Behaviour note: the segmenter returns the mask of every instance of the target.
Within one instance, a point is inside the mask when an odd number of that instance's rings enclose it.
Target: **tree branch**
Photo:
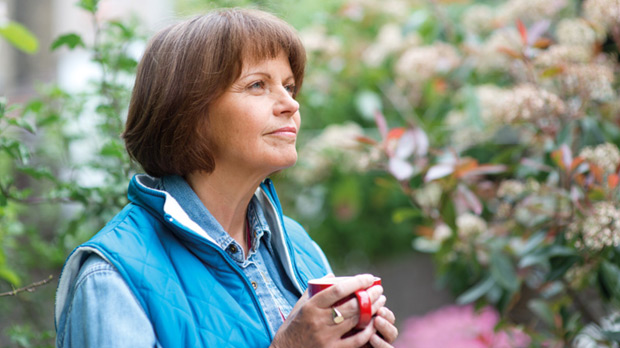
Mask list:
[[[53,275],[50,275],[48,278],[31,284],[21,288],[15,289],[11,291],[0,293],[0,297],[9,296],[14,296],[21,292],[33,292],[38,287],[44,285],[48,283],[53,279]]]

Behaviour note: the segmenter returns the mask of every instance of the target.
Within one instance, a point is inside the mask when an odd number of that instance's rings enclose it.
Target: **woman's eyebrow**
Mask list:
[[[241,75],[241,80],[242,79],[253,76],[254,75],[261,75],[269,79],[272,79],[271,74],[270,74],[266,72],[258,71],[253,71],[255,72],[250,72],[242,76]]]
[[[250,77],[254,75],[261,75],[267,78],[268,79],[272,79],[272,75],[270,73],[261,71],[253,71],[241,76],[239,79],[244,79]],[[292,80],[294,81],[294,75],[292,74],[288,76],[283,81]]]

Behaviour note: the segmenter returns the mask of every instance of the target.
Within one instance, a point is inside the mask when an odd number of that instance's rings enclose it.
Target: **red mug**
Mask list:
[[[357,298],[360,309],[360,315],[358,323],[356,326],[357,329],[362,329],[368,325],[372,317],[372,303],[366,289],[362,289],[355,292],[355,294],[345,298],[335,303],[334,306],[337,306],[345,302],[354,296]],[[323,278],[313,279],[308,281],[308,287],[309,297],[313,296],[319,292],[332,286],[337,283],[353,277],[327,277]],[[371,287],[377,285],[381,285],[381,278],[376,277]]]

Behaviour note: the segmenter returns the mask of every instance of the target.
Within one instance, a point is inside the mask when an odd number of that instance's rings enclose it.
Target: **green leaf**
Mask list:
[[[126,39],[130,39],[134,37],[135,35],[134,31],[132,29],[121,22],[117,21],[112,21],[108,24],[113,27],[117,27],[121,31],[122,35],[122,38]]]
[[[103,146],[103,147],[99,153],[103,156],[121,158],[123,158],[124,154],[124,148],[120,143],[113,141],[112,141]]]
[[[511,291],[516,291],[519,289],[520,283],[513,265],[509,257],[502,253],[498,251],[491,253],[490,266],[490,271],[492,276],[497,282],[500,285],[504,288]]]
[[[467,86],[464,88],[465,94],[465,111],[470,125],[476,129],[479,130],[483,129],[484,125],[483,121],[481,117],[481,111],[478,99],[476,92],[475,87],[471,86]]]
[[[9,118],[8,120],[8,124],[18,127],[29,132],[29,133],[34,134],[36,130],[35,131],[35,126],[31,124],[23,118]]]
[[[0,97],[0,118],[4,117],[6,110],[6,100],[4,98]]]
[[[80,36],[74,33],[70,33],[61,36],[56,39],[52,44],[50,48],[51,50],[55,50],[63,46],[67,46],[70,49],[74,49],[79,46],[82,47],[86,47],[85,44]]]
[[[577,262],[579,261],[580,257],[578,256],[561,256],[559,257],[554,257],[550,259],[550,263],[551,269],[546,278],[547,281],[553,281],[559,279],[564,276],[567,271]]]
[[[448,226],[454,230],[458,229],[457,228],[456,223],[456,211],[453,202],[448,193],[444,192],[442,196],[440,201],[442,202],[440,210],[441,210],[441,215],[444,221]]]
[[[4,138],[0,138],[0,149],[7,153],[12,158],[20,161],[25,164],[29,161],[30,156],[30,152],[28,150],[25,145],[17,141]]]
[[[1,267],[3,268],[0,268],[0,279],[4,279],[5,280],[14,286],[17,287],[21,285],[21,280],[19,276],[13,271],[5,267]]]
[[[0,26],[0,36],[4,37],[10,44],[26,53],[31,54],[35,53],[38,49],[39,44],[37,38],[25,27],[17,22],[9,21],[7,25]]]
[[[555,327],[554,314],[549,305],[543,300],[537,299],[533,299],[528,302],[527,307],[541,319],[545,323],[551,327]]]
[[[493,277],[489,276],[478,283],[459,296],[456,300],[456,304],[466,304],[471,303],[475,301],[483,296],[491,290],[496,283]]]
[[[422,215],[420,211],[416,209],[406,207],[404,208],[399,208],[394,211],[392,215],[392,219],[394,223],[398,224],[415,218],[421,217]]]
[[[78,6],[94,14],[96,13],[98,5],[99,0],[80,0],[78,4]]]
[[[120,56],[118,59],[117,64],[118,68],[124,71],[129,71],[129,72],[133,71],[137,67],[138,63],[136,60],[130,57],[126,56]]]
[[[519,253],[521,256],[526,255],[532,252],[539,246],[543,243],[546,237],[546,233],[543,231],[534,234],[530,236],[522,250]]]
[[[35,179],[39,180],[44,178],[48,179],[52,181],[56,181],[56,179],[49,169],[47,168],[22,167],[18,168],[19,171],[28,175]]]
[[[575,250],[564,246],[556,245],[552,245],[547,247],[541,248],[537,250],[531,254],[525,256],[520,260],[519,265],[520,268],[523,268],[538,264],[548,264],[550,259],[553,257],[567,257],[578,256]]]
[[[615,265],[607,261],[602,262],[600,272],[605,289],[611,294],[611,296],[617,300],[620,300],[620,269]]]

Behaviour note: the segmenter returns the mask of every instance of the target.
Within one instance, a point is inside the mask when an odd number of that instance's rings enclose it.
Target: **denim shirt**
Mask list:
[[[97,255],[91,254],[81,268],[71,295],[71,302],[64,328],[58,332],[57,347],[101,347],[105,346],[124,347],[160,347],[151,323],[146,314],[121,276],[113,266]],[[249,205],[247,211],[251,234],[251,247],[247,259],[240,245],[227,234],[218,236],[212,235],[222,249],[226,251],[242,270],[254,287],[271,329],[275,333],[288,315],[300,296],[278,260],[270,243],[271,233],[261,207],[254,196]],[[165,177],[161,183],[161,187],[176,199],[192,220],[201,225],[202,217],[209,212],[182,177]],[[109,335],[110,331],[116,334]]]
[[[237,264],[248,278],[254,288],[274,334],[284,321],[301,295],[297,291],[286,274],[280,262],[276,262],[275,254],[271,245],[271,233],[262,209],[254,195],[248,206],[247,215],[250,226],[250,247],[247,258],[241,245],[234,240],[229,234],[221,231],[214,231],[205,229],[219,245]],[[175,198],[191,219],[195,221],[199,226],[204,227],[206,217],[211,215],[207,209],[184,179],[179,176],[167,176],[161,181],[162,188]]]

